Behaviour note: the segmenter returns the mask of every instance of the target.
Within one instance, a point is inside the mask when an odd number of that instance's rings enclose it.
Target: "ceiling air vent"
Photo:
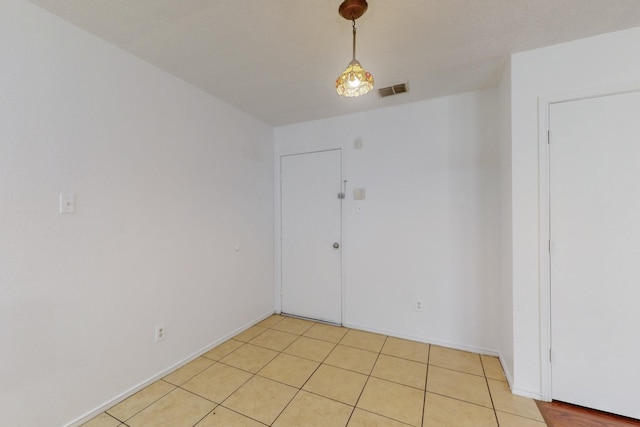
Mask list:
[[[378,90],[380,98],[381,97],[385,97],[399,94],[408,92],[407,82],[399,84],[382,88]]]

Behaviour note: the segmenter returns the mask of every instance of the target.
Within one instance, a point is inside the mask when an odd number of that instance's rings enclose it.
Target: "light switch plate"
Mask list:
[[[62,214],[71,214],[75,213],[75,195],[71,193],[60,193],[60,201],[59,212]]]

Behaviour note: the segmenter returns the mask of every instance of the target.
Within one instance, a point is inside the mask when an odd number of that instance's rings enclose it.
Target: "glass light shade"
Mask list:
[[[360,61],[354,60],[350,62],[346,69],[336,80],[336,91],[340,96],[349,97],[355,97],[366,94],[368,92],[373,88],[374,82],[374,78],[368,71],[364,70],[359,62]]]

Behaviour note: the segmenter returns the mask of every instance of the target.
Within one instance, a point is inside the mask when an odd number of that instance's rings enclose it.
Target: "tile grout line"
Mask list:
[[[488,408],[490,407],[477,403],[468,401],[461,398],[451,396],[437,392],[431,391],[428,392],[428,393],[446,398],[450,400],[454,400],[456,401],[486,409],[493,410],[493,408]],[[527,417],[523,417],[519,416],[522,418],[526,418]],[[499,412],[503,412],[505,411],[501,411]],[[511,415],[515,415],[517,414],[513,414]]]
[[[409,425],[403,421],[393,418],[389,416],[367,410],[362,408],[358,408],[358,404],[366,387],[369,382],[369,379],[373,378],[399,385],[422,391],[424,393],[426,393],[426,383],[425,386],[425,390],[419,389],[402,383],[398,383],[387,379],[379,378],[372,375],[376,365],[381,355],[396,357],[382,352],[386,343],[389,338],[389,335],[384,335],[385,339],[380,349],[377,353],[377,356],[369,374],[367,375],[367,379],[354,405],[354,409],[352,415],[356,408],[361,410],[402,424]],[[398,357],[398,359],[414,362],[413,360]],[[361,350],[365,350],[360,348],[356,347],[351,347]],[[344,370],[351,372],[356,372],[346,369]],[[424,398],[425,394],[423,394],[423,406],[424,404]],[[340,369],[344,369],[344,368],[337,367]],[[350,416],[349,422],[351,418]]]
[[[431,344],[428,344],[428,349],[426,365],[425,382],[424,395],[423,402],[422,415],[421,426],[424,426],[426,407],[427,389],[428,377],[429,373],[431,350]]]
[[[357,406],[371,377],[371,373],[372,373],[379,358],[380,354],[379,352],[374,363],[361,390],[354,404],[352,412],[347,422],[347,426],[350,421]],[[388,336],[385,336],[385,339],[382,346],[380,350],[382,350],[382,349],[388,338]],[[377,414],[380,415],[382,414]]]
[[[194,423],[192,427],[196,427],[200,422],[210,414],[216,410],[220,405],[219,404],[215,404],[217,405],[215,406],[200,419],[195,423]],[[198,396],[201,397],[203,396]]]
[[[244,342],[237,340],[235,341],[243,342],[241,346],[233,350],[219,360],[213,363],[219,363],[223,365],[249,373],[251,376],[226,397],[222,402],[218,403],[211,400],[203,396],[201,396],[195,393],[191,393],[214,403],[218,405],[212,409],[205,417],[209,415],[211,412],[215,411],[216,408],[220,406],[223,408],[245,417],[246,417],[259,423],[265,425],[262,421],[256,419],[246,414],[237,411],[231,408],[224,406],[224,402],[225,402],[235,393],[242,387],[254,378],[258,376],[262,378],[270,380],[292,387],[288,384],[287,384],[258,375],[257,373],[277,357],[277,355],[263,366],[258,372],[250,372],[232,365],[229,365],[221,361],[224,358],[228,356],[237,350],[246,345],[250,344],[256,347],[263,348],[273,351],[275,351],[279,354],[287,354],[282,351],[278,351],[268,348],[260,346],[255,344],[251,344],[250,341],[265,333],[268,330],[273,328],[267,327],[266,329],[255,336],[251,338],[251,340]],[[273,422],[275,422],[284,410],[293,400],[298,393],[300,389],[296,393],[283,409],[276,417]],[[274,325],[280,322],[285,319],[281,319],[281,320],[275,323]],[[280,331],[276,329],[272,329],[276,331],[283,332],[285,331]],[[177,386],[181,389],[183,387]],[[297,335],[296,333],[291,335]],[[189,391],[188,389],[184,391]],[[199,423],[202,419],[198,421]],[[198,424],[196,423],[194,427]],[[273,423],[269,424],[272,425]]]
[[[534,421],[539,423],[540,420],[516,413],[504,410],[497,410],[493,401],[493,396],[491,392],[491,389],[489,385],[489,381],[503,382],[507,381],[502,381],[494,378],[490,378],[485,375],[485,379],[487,383],[487,386],[494,410],[497,420],[497,412],[500,412],[511,415],[528,420]],[[544,416],[538,408],[538,412],[539,411],[544,420],[544,424],[547,424]],[[482,362],[482,358],[480,354],[481,363],[483,368],[484,373],[484,362]],[[499,421],[497,421],[499,427]],[[537,409],[537,404],[536,407]]]
[[[235,413],[241,416],[252,420],[262,425],[268,426],[269,425],[262,422],[246,414],[244,414],[233,409],[225,406],[221,404],[219,404],[218,407],[222,407],[222,408]],[[225,401],[227,400],[226,398]]]
[[[395,384],[423,391],[422,409],[420,426],[424,426],[426,418],[426,404],[427,390],[431,368],[431,352],[433,345],[429,343],[425,343],[428,347],[424,388],[422,389],[400,382],[378,377],[373,375],[376,366],[380,361],[382,355],[408,362],[416,362],[415,360],[391,354],[383,353],[384,347],[389,341],[389,335],[375,334],[385,336],[381,346],[378,351],[371,351],[370,349],[342,343],[347,337],[353,329],[338,325],[327,325],[333,327],[346,329],[345,333],[336,341],[304,335],[317,325],[323,325],[324,323],[310,320],[280,315],[282,318],[269,326],[252,325],[264,329],[247,341],[243,341],[231,336],[227,341],[233,340],[240,344],[236,347],[216,360],[203,355],[197,356],[213,363],[191,376],[177,385],[165,380],[164,377],[157,380],[174,387],[131,415],[126,420],[130,420],[177,389],[181,390],[210,402],[216,405],[194,424],[194,427],[220,407],[264,425],[265,423],[250,416],[227,407],[223,405],[229,398],[250,381],[258,377],[291,387],[295,392],[292,397],[269,425],[273,425],[300,394],[304,391],[319,397],[351,407],[351,411],[347,420],[347,424],[351,421],[356,409],[371,378],[375,378]],[[347,403],[310,391],[303,389],[323,365],[352,373],[367,376],[364,384],[353,406]],[[194,392],[182,387],[187,383],[218,363],[225,366],[250,374],[249,378],[237,387],[220,403]],[[281,381],[260,375],[260,371],[281,355],[285,355],[317,363],[317,365],[306,378],[299,387]],[[375,359],[367,374],[347,368],[326,363],[330,356],[340,345],[349,348],[375,353]],[[247,345],[268,350],[274,352],[275,356],[254,372],[248,371],[221,361]],[[303,337],[320,342],[331,344],[331,348],[321,361],[311,359],[293,354],[284,352]],[[279,350],[254,343],[252,341],[270,330],[295,336],[295,339]],[[488,390],[491,404],[497,426],[500,426],[493,395],[489,386],[490,379],[487,375],[485,363],[481,355],[477,354],[480,359],[482,370],[482,376]],[[306,328],[300,329],[297,324],[281,324],[287,319],[299,320],[309,324]],[[123,426],[128,426],[126,421],[121,420],[108,412],[116,406],[115,405],[103,412]],[[363,411],[404,424],[404,422],[375,412],[360,408]],[[441,366],[432,365],[440,369],[472,375],[471,373]],[[482,405],[438,393],[435,394],[478,406],[486,407]],[[538,420],[507,411],[500,411],[515,416],[536,421]],[[286,330],[276,329],[277,325],[290,329]],[[366,340],[361,344],[365,347],[370,343]],[[292,328],[301,332],[290,332]],[[327,334],[323,337],[329,337],[333,334]],[[265,340],[266,345],[270,343]]]
[[[365,375],[367,379],[354,405],[349,419],[349,422],[353,414],[370,378],[375,378],[395,384],[412,388],[423,392],[423,409],[424,407],[424,398],[426,395],[426,383],[425,385],[425,389],[415,387],[403,383],[399,383],[388,379],[379,378],[372,375],[374,369],[381,355],[392,357],[405,361],[411,362],[422,363],[414,360],[401,357],[392,356],[382,352],[389,337],[390,336],[384,335],[384,340],[379,350],[377,351],[373,351],[359,347],[357,347],[341,343],[352,329],[346,327],[347,331],[338,342],[330,342],[334,347],[332,351],[325,357],[316,370],[322,365],[324,365],[361,375]],[[373,353],[377,355],[369,374],[364,374],[361,372],[351,370],[346,368],[325,363],[326,360],[339,344],[343,346]],[[350,406],[352,406],[344,402],[315,393],[311,391],[304,390],[304,391],[329,400]],[[362,410],[378,416],[399,422],[405,424],[401,421],[375,412],[365,410],[360,408]],[[304,335],[299,335],[312,339],[316,339],[317,338],[308,337]],[[303,334],[313,327],[311,325]],[[319,338],[320,341],[329,342]],[[305,383],[311,378],[312,374]],[[299,390],[302,390],[303,385]],[[430,348],[430,344],[427,344]]]
[[[299,389],[281,411],[277,414],[275,418],[272,422],[268,424],[269,426],[273,425],[283,412],[293,400],[299,391]],[[270,363],[276,358],[277,358],[279,354],[282,354],[282,351],[279,351],[277,355],[268,362],[261,368],[255,373],[251,373],[254,375],[246,381],[247,382],[259,375],[258,372]],[[276,329],[273,329],[273,327],[285,319],[280,319],[279,321],[270,326],[266,328],[266,330],[261,333],[252,339],[252,340],[256,338],[269,330],[279,331],[280,333],[285,331],[280,331]],[[225,401],[229,399],[234,393],[242,387],[241,386],[228,396]],[[242,415],[254,419],[245,414],[240,414]],[[266,347],[259,346],[258,347],[264,348]],[[274,351],[276,350],[270,349],[268,349]],[[261,378],[265,378],[262,375]],[[298,339],[296,338],[294,342]],[[288,347],[288,346],[284,348],[286,349]],[[247,383],[245,382],[243,385]]]
[[[308,380],[317,370],[321,364],[321,362],[301,387],[297,388],[297,391],[289,401],[278,414],[272,422],[270,426],[277,422],[277,421],[284,412],[300,393],[304,385]],[[308,331],[309,329],[315,325],[315,321],[310,327],[306,329],[300,334],[298,336],[293,342],[286,346],[283,350],[278,353],[288,355],[288,354],[283,352],[301,337],[303,336],[304,332]],[[275,324],[280,323],[279,321]],[[275,381],[277,380],[272,380]]]
[[[488,378],[484,375],[480,375],[461,370],[449,368],[451,367],[441,366],[437,364],[431,364],[431,366],[437,367],[437,368],[446,370],[448,371],[460,373],[474,376],[482,378]]]
[[[479,354],[478,356],[481,364],[485,381],[491,402],[492,407],[497,426],[500,427],[500,423],[497,415],[497,411],[495,405],[489,384],[488,379],[486,375],[486,372],[482,358]]]
[[[126,400],[134,396],[138,393],[146,389],[157,382],[161,381],[173,387],[174,388],[162,395],[138,411],[131,415],[125,420],[121,420],[117,417],[107,412],[117,406],[124,401],[121,402],[111,407],[104,411],[104,413],[119,421],[120,423],[124,423],[140,413],[166,396],[175,390],[175,389],[179,387],[161,378],[155,382],[144,388],[128,398]]]

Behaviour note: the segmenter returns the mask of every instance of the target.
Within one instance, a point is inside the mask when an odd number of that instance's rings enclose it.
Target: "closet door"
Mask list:
[[[552,392],[553,399],[640,419],[640,369],[638,364],[640,360],[640,93],[633,92],[555,104],[550,109],[550,188]]]

